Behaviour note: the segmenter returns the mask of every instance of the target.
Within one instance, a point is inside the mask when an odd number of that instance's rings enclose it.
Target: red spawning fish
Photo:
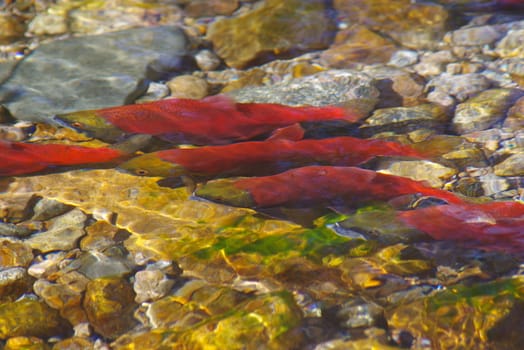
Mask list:
[[[211,181],[196,190],[195,195],[202,198],[234,206],[262,208],[281,206],[296,206],[326,203],[333,205],[348,205],[377,200],[385,201],[405,195],[420,194],[441,199],[450,203],[462,203],[461,199],[450,192],[425,186],[420,182],[406,178],[353,167],[309,166],[290,170],[279,174],[270,176],[236,179],[222,179]]]
[[[500,250],[515,253],[524,253],[524,204],[517,202],[491,202],[481,204],[459,203],[435,206],[398,213],[399,217],[403,222],[428,234],[436,240],[453,240],[464,241],[471,245],[481,247],[487,250]]]
[[[187,99],[168,99],[147,103],[121,106],[95,110],[81,111],[55,116],[58,121],[99,139],[109,142],[115,141],[126,134],[146,134],[156,136],[174,143],[185,143],[198,145],[217,144],[225,144],[237,141],[246,140],[269,133],[277,129],[291,126],[297,123],[340,120],[355,123],[360,118],[350,114],[344,108],[332,106],[320,107],[296,107],[274,104],[236,103],[224,95],[216,95],[199,100]]]
[[[57,144],[36,144],[16,142],[10,142],[0,141],[0,176],[9,176],[25,174],[41,171],[50,168],[60,166],[67,166],[109,162],[115,160],[125,155],[122,151],[116,149],[103,147],[95,148]]]
[[[409,147],[393,142],[378,140],[369,140],[350,137],[335,137],[326,139],[317,140],[313,139],[297,141],[283,140],[275,140],[244,142],[219,146],[207,146],[198,148],[165,150],[151,153],[136,157],[120,165],[119,168],[131,173],[142,175],[164,177],[173,177],[184,176],[209,178],[216,177],[261,175],[273,174],[293,168],[309,165],[331,165],[346,166],[357,165],[367,161],[376,156],[406,156],[424,158],[423,154]]]

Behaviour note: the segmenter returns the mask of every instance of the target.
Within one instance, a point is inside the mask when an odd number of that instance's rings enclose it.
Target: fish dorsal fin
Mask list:
[[[303,139],[305,131],[299,123],[297,123],[281,128],[275,129],[267,139],[272,141],[275,140],[281,140],[298,141]]]
[[[235,100],[231,97],[227,95],[223,94],[217,94],[219,95],[214,95],[205,97],[202,101],[210,105],[212,105],[219,109],[226,110],[230,109],[232,110],[236,108],[236,104]]]

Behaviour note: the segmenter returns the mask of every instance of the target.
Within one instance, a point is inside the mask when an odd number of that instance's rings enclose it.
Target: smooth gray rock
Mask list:
[[[53,115],[77,110],[94,109],[121,105],[132,102],[138,96],[147,90],[148,80],[155,80],[174,72],[181,66],[186,49],[187,39],[180,28],[167,26],[132,29],[93,36],[86,36],[54,41],[40,46],[17,65],[11,76],[0,88],[0,103],[6,107],[17,120],[42,121],[50,122]]]
[[[4,62],[0,63],[0,84],[4,82],[7,78],[8,79],[11,74],[12,71],[16,65],[17,61],[6,61],[8,62]]]

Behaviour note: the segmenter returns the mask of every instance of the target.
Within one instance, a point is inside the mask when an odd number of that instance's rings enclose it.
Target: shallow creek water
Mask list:
[[[300,0],[62,1],[0,1],[0,348],[9,349],[517,349],[523,348],[524,292],[524,5],[520,1]]]

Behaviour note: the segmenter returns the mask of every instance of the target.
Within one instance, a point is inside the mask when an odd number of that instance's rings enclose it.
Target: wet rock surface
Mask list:
[[[192,191],[202,185],[198,179],[166,179],[126,173],[115,169],[116,163],[102,166],[58,169],[21,177],[0,177],[0,338],[5,349],[151,349],[180,348],[315,349],[482,348],[520,349],[523,306],[521,236],[504,236],[521,225],[521,218],[501,218],[495,213],[465,215],[471,225],[491,227],[496,238],[481,247],[459,240],[465,228],[450,227],[442,241],[400,219],[398,214],[449,206],[440,199],[418,193],[388,201],[373,201],[355,206],[341,201],[338,205],[263,209],[237,208],[197,199]],[[306,139],[349,136],[396,142],[422,153],[424,158],[376,156],[359,167],[423,181],[428,186],[449,191],[470,204],[523,201],[524,195],[523,151],[524,19],[510,4],[442,1],[375,0],[299,1],[89,1],[0,2],[0,104],[0,142],[56,143],[92,147],[117,147],[69,128],[49,124],[52,114],[177,97],[198,99],[224,92],[239,102],[280,103],[295,106],[340,106],[359,117],[358,124],[303,124]],[[155,139],[134,155],[173,147]],[[0,154],[0,169],[7,164]],[[431,226],[443,225],[436,217]]]
[[[259,8],[238,17],[220,20],[211,25],[207,34],[209,39],[213,44],[218,55],[231,67],[241,68],[264,54],[274,54],[280,52],[288,52],[321,49],[327,47],[332,36],[328,29],[334,27],[328,15],[323,1],[315,0],[297,1],[293,0],[284,2],[276,0],[270,0]]]
[[[80,37],[54,41],[41,46],[19,63],[9,78],[0,87],[0,99],[17,120],[45,121],[50,122],[53,115],[67,111],[98,108],[120,105],[131,102],[147,88],[147,80],[174,73],[180,64],[181,57],[185,52],[186,39],[179,28],[167,27],[158,27],[133,29],[91,37]]]

